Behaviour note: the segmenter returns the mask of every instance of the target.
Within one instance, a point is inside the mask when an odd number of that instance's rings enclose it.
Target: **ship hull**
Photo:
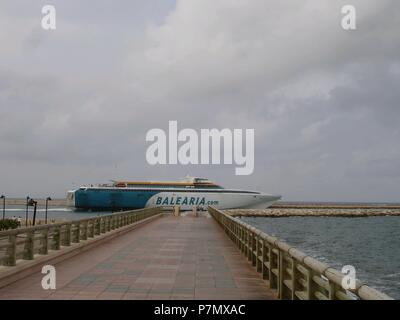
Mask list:
[[[67,200],[70,207],[82,210],[110,210],[112,211],[164,206],[162,207],[179,206],[183,210],[192,210],[193,206],[201,210],[206,210],[208,206],[213,206],[219,209],[263,209],[268,207],[281,198],[280,196],[270,195],[247,191],[219,189],[212,190],[176,189],[177,190],[153,189],[110,188],[82,188],[68,193]]]

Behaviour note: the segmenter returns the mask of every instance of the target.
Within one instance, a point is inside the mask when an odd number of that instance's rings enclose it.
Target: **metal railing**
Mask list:
[[[69,247],[71,244],[80,242],[123,227],[156,215],[162,213],[162,208],[152,208],[129,211],[77,220],[64,222],[10,230],[0,232],[0,265],[7,266],[15,266],[18,259],[33,260],[36,254],[47,255],[50,250],[59,250],[63,247]]]
[[[270,288],[277,290],[279,299],[303,300],[392,300],[392,298],[383,293],[371,288],[357,280],[355,289],[344,290],[342,286],[342,280],[345,275],[326,264],[322,263],[272,236],[271,236],[240,220],[210,206],[208,210],[212,217],[217,221],[224,231],[239,248],[256,269],[261,274],[263,279],[268,280]]]

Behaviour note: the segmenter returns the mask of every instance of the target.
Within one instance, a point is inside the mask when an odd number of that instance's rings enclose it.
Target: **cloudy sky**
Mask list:
[[[175,179],[189,174],[208,177],[228,187],[244,188],[282,194],[285,200],[352,201],[400,201],[400,4],[398,0],[353,0],[349,1],[291,0],[270,1],[266,0],[161,0],[79,1],[1,0],[0,5],[0,192],[12,197],[43,196],[63,197],[68,189],[87,183],[105,182],[111,179]],[[150,166],[146,161],[146,132],[153,128],[167,129],[169,120],[177,120],[180,128],[255,128],[255,170],[251,176],[235,176],[233,165]],[[341,28],[341,9],[344,4],[353,4],[357,10],[357,31],[346,31]],[[57,30],[48,32],[41,28],[41,8],[47,4],[55,5],[57,12]]]

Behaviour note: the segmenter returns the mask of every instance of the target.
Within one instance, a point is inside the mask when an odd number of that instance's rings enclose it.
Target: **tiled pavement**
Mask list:
[[[42,274],[38,273],[0,289],[0,299],[276,299],[276,294],[272,292],[239,251],[212,218],[205,216],[195,217],[189,216],[181,217],[165,216],[86,252],[81,253],[56,265],[57,277],[57,290],[43,290],[41,286]]]

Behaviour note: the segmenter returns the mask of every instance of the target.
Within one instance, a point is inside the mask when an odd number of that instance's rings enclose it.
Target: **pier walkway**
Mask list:
[[[238,248],[221,229],[215,220],[206,213],[201,213],[198,218],[191,215],[177,217],[170,215],[164,215],[148,223],[105,242],[95,247],[55,264],[57,284],[57,290],[42,290],[41,282],[44,275],[39,271],[0,289],[0,299],[154,299],[277,299],[276,290],[269,289],[268,282],[264,280]]]

